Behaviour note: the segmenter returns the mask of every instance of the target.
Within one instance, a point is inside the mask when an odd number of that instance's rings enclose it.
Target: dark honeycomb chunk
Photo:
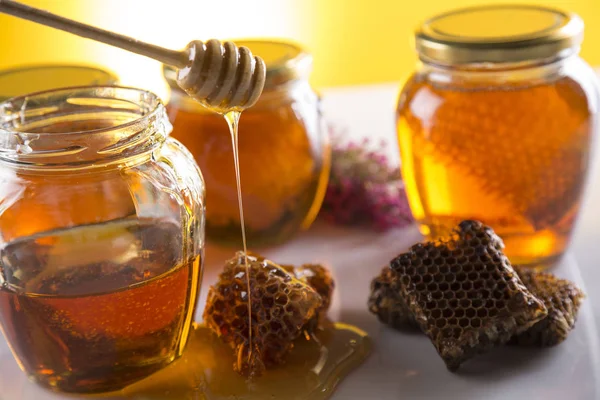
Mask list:
[[[567,280],[558,278],[549,273],[543,273],[521,267],[514,266],[514,268],[526,288],[537,298],[543,302],[548,311],[547,316],[524,332],[513,336],[508,343],[523,346],[552,346],[563,342],[574,327],[579,308],[586,295],[575,284]],[[377,315],[380,321],[396,329],[401,330],[418,327],[413,315],[401,293],[397,284],[398,276],[387,267],[371,283],[371,295],[369,299],[369,310]]]
[[[510,343],[527,346],[552,346],[563,342],[574,326],[576,321],[578,310],[585,295],[575,284],[567,280],[560,279],[551,274],[537,272],[524,268],[515,267],[516,271],[527,288],[544,303],[548,311],[547,317],[540,321],[524,332],[513,337]]]
[[[546,307],[527,290],[503,253],[503,243],[493,230],[476,221],[462,221],[453,236],[442,241],[413,245],[409,251],[392,260],[391,268],[398,277],[400,291],[421,329],[430,339],[450,370],[455,370],[466,360],[495,346],[505,343],[514,335],[525,331],[547,315]]]
[[[216,284],[210,288],[204,313],[204,321],[221,339],[233,349],[238,358],[233,368],[243,375],[252,377],[261,375],[265,368],[281,364],[285,356],[293,346],[293,341],[301,335],[304,327],[316,314],[322,303],[320,296],[314,289],[294,277],[279,266],[267,260],[258,260],[254,257],[248,256],[248,265],[246,266],[243,253],[239,252],[235,257],[228,261]],[[251,292],[251,325],[248,316],[247,269],[249,273]]]
[[[413,315],[400,291],[395,275],[387,265],[382,271],[380,275],[373,279],[371,283],[371,294],[368,301],[369,310],[376,315],[381,322],[390,326],[396,329],[402,330],[408,327],[419,327]]]

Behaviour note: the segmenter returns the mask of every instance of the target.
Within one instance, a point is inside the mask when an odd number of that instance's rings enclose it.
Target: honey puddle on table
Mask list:
[[[340,323],[336,323],[317,333],[314,340],[298,339],[284,366],[267,370],[263,376],[249,381],[235,372],[232,367],[235,360],[230,348],[226,347],[208,328],[197,324],[191,335],[188,347],[181,358],[169,366],[144,380],[127,387],[119,394],[120,398],[143,400],[231,400],[235,399],[254,400],[324,400],[329,398],[340,381],[365,360],[370,352],[371,342],[366,333],[357,328]]]

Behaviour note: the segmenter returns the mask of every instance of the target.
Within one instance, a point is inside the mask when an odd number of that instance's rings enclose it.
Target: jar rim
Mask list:
[[[584,24],[582,19],[576,14],[545,6],[523,5],[514,5],[504,4],[467,7],[454,10],[434,16],[423,23],[414,33],[415,46],[421,60],[425,62],[450,66],[476,64],[494,64],[538,62],[542,60],[564,58],[577,52],[583,39]]]
[[[0,70],[0,103],[12,98],[27,94],[64,87],[85,86],[104,86],[115,85],[119,82],[116,74],[109,70],[95,66],[81,64],[43,63],[41,64],[29,64],[14,66],[7,69]],[[18,88],[9,85],[10,81],[18,84]],[[50,78],[47,74],[52,75],[52,79],[47,79]]]
[[[167,117],[165,108],[160,98],[152,92],[138,88],[114,86],[77,86],[38,92],[12,98],[0,103],[0,161],[7,161],[22,165],[45,167],[102,165],[146,152],[163,142],[172,129]],[[63,129],[63,125],[79,127],[72,129]],[[86,123],[90,124],[91,129],[82,129]]]
[[[233,41],[238,45],[248,47],[253,54],[259,56],[264,60],[267,67],[266,82],[265,86],[269,88],[298,79],[307,79],[312,67],[313,58],[311,54],[298,43],[289,40],[271,39],[238,39]]]

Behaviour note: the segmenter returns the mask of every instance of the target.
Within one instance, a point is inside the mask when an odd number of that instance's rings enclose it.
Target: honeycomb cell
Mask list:
[[[293,341],[301,335],[307,323],[313,319],[322,307],[323,301],[315,289],[298,279],[278,265],[266,260],[248,256],[246,262],[243,253],[239,252],[236,256],[228,261],[216,284],[210,288],[203,317],[206,325],[218,335],[222,341],[231,347],[235,353],[237,361],[234,366],[235,370],[245,376],[260,376],[266,368],[283,363],[284,358],[293,345]],[[248,316],[248,302],[249,298],[251,306],[251,325]],[[246,292],[248,278],[250,282],[250,293]]]
[[[568,280],[560,279],[548,273],[539,273],[523,268],[516,267],[517,272],[528,289],[545,304],[548,310],[548,316],[525,332],[514,337],[510,343],[529,346],[551,346],[556,345],[564,341],[569,333],[574,327],[581,303],[585,296],[581,289]]]
[[[475,308],[479,308],[483,306],[483,300],[482,300],[478,298],[477,299],[473,299],[471,302],[471,305]]]
[[[451,237],[434,242],[421,243],[411,247],[407,253],[402,254],[390,262],[390,272],[384,270],[389,289],[394,297],[402,302],[402,312],[409,311],[410,315],[396,315],[396,321],[418,322],[420,328],[429,337],[450,370],[455,370],[466,360],[495,346],[506,343],[512,336],[523,332],[545,317],[547,313],[545,305],[527,290],[502,252],[504,246],[501,240],[491,229],[476,221],[463,221]],[[415,278],[414,261],[426,266],[431,254],[438,254],[445,260],[451,256],[456,262],[451,266],[446,264],[438,265],[440,274],[450,274],[462,285],[457,291],[445,279],[437,285],[437,289],[415,285],[415,281],[423,278]],[[437,312],[429,307],[429,299],[439,297],[439,292],[443,292],[443,298],[447,300],[446,307]],[[476,311],[485,305],[490,306],[485,315]],[[433,275],[432,268],[426,268],[425,275]],[[509,300],[499,304],[496,300],[503,300],[507,296]],[[437,320],[445,320],[444,329],[438,328],[443,324]],[[436,273],[432,280],[437,281]]]

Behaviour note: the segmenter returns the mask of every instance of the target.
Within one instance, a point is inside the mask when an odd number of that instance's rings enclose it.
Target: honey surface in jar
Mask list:
[[[164,367],[183,352],[189,334],[181,329],[192,317],[197,294],[200,259],[195,257],[182,264],[175,264],[180,252],[177,237],[182,235],[178,227],[165,221],[131,219],[51,231],[15,240],[5,245],[1,252],[4,271],[18,287],[13,284],[0,288],[0,325],[18,359],[33,379],[43,385],[64,391],[93,392],[114,390],[146,376]]]
[[[534,264],[541,261],[550,262],[562,254],[568,243],[579,206],[587,168],[594,119],[589,88],[569,76],[547,81],[481,85],[456,82],[436,83],[417,74],[405,86],[398,108],[398,131],[403,173],[412,210],[424,234],[437,237],[446,233],[461,220],[470,219],[480,220],[491,226],[505,240],[507,256],[516,264]]]

